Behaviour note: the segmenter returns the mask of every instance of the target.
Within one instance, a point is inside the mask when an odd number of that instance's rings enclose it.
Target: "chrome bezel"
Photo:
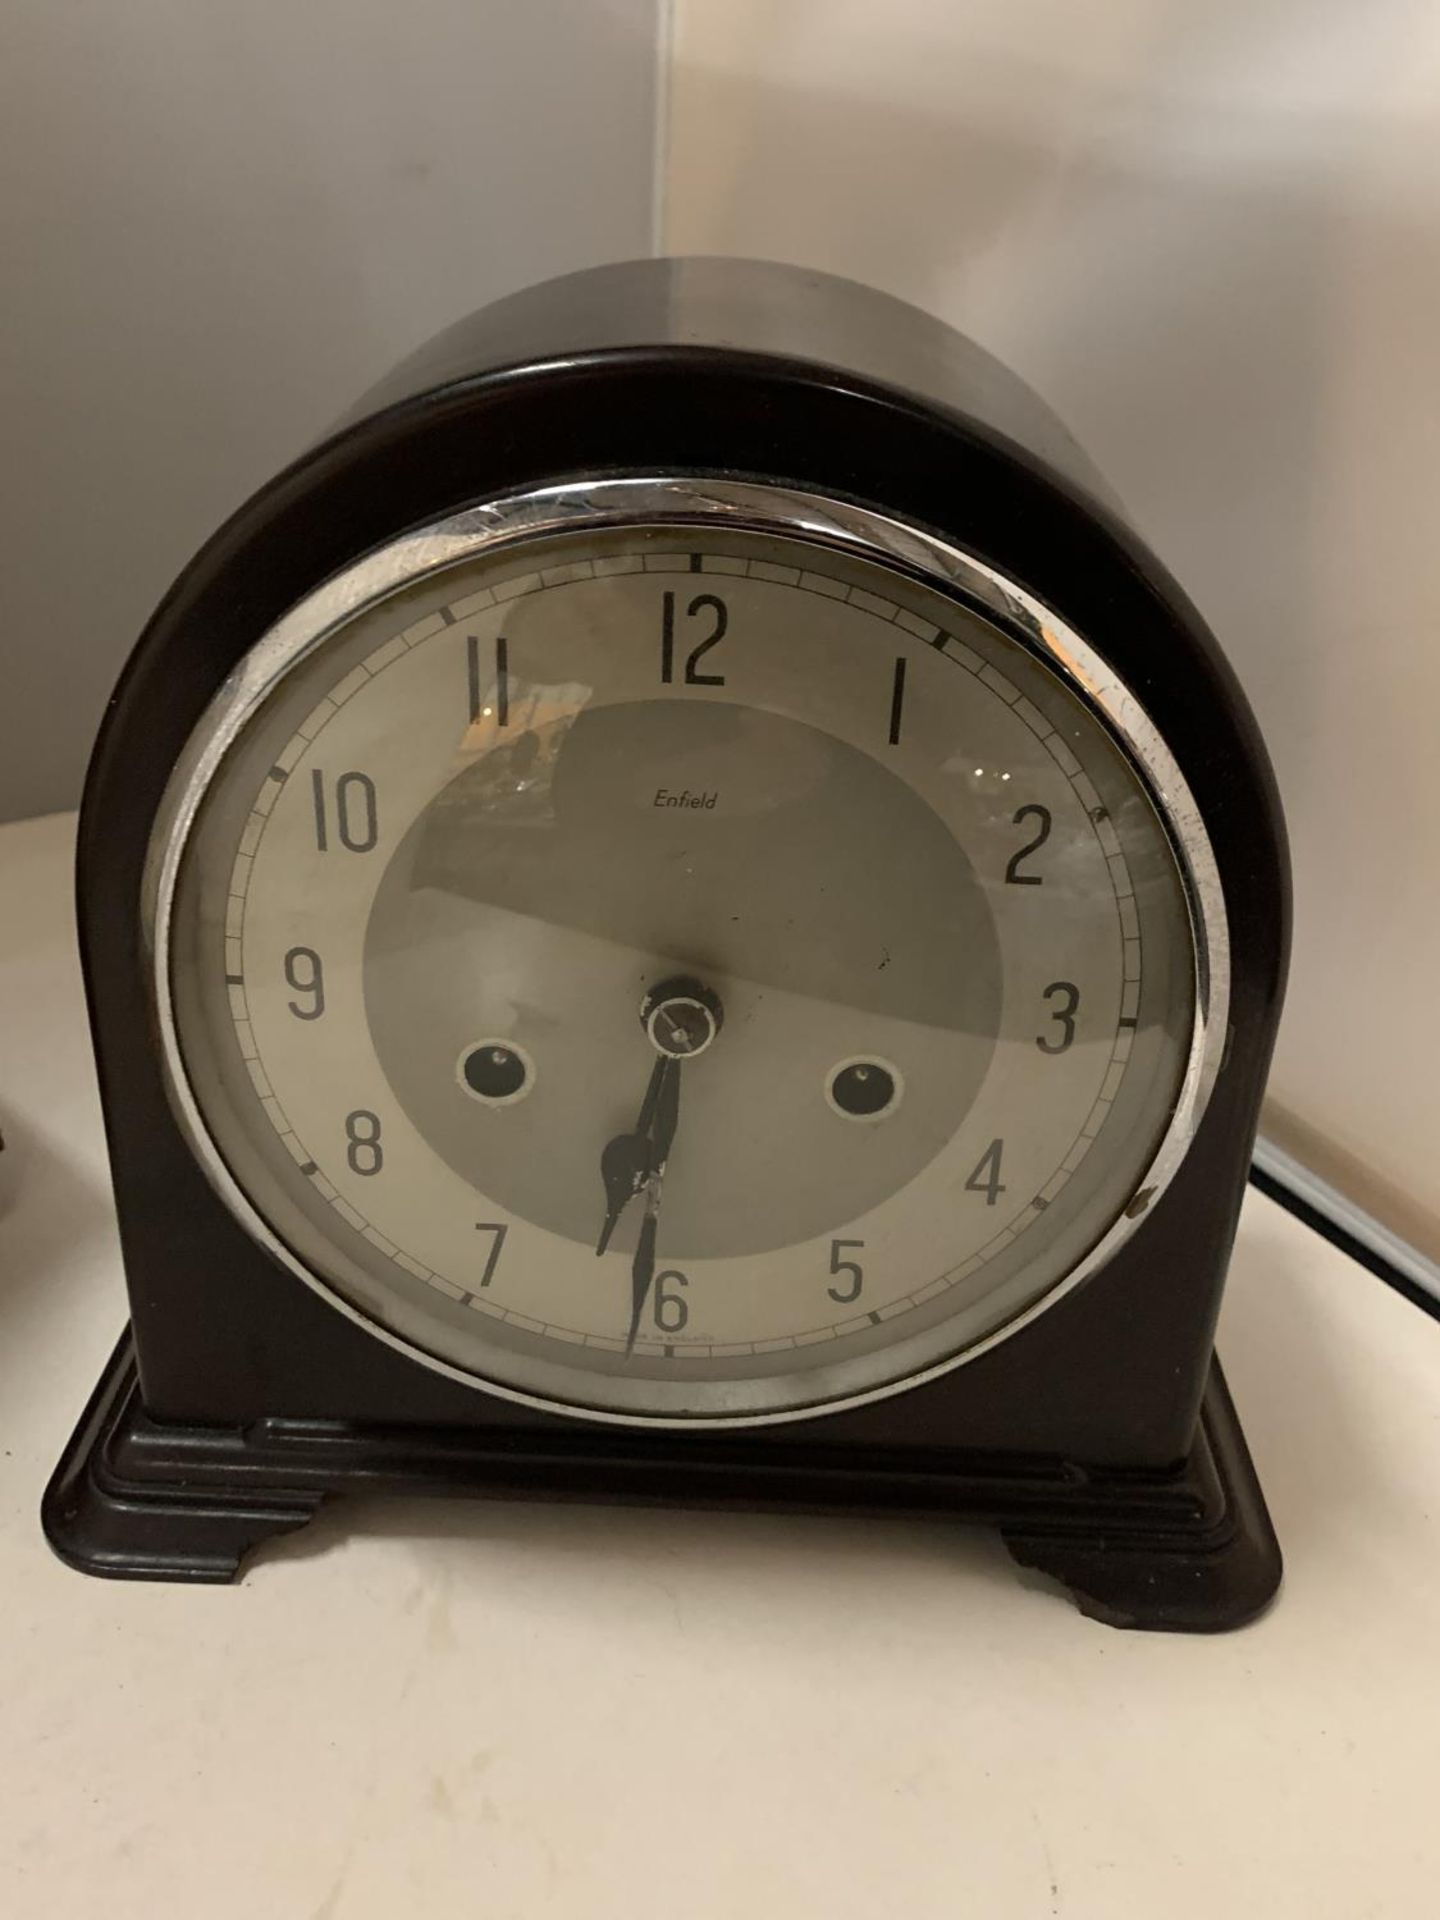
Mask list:
[[[1136,697],[1102,655],[1050,608],[990,566],[947,540],[859,504],[757,481],[673,475],[596,479],[496,497],[399,537],[354,562],[299,601],[248,651],[211,701],[173,769],[150,836],[142,907],[151,990],[168,1091],[182,1131],[211,1184],[249,1235],[341,1313],[396,1350],[444,1377],[524,1405],[609,1424],[686,1430],[760,1427],[810,1419],[883,1400],[965,1365],[1019,1332],[1091,1276],[1114,1255],[1177,1172],[1206,1108],[1221,1062],[1228,1021],[1229,939],[1221,880],[1199,809],[1169,749]],[[242,730],[285,674],[362,610],[425,577],[538,537],[584,529],[720,525],[808,540],[905,572],[967,604],[1045,664],[1099,720],[1129,759],[1160,818],[1176,860],[1189,915],[1194,967],[1194,1020],[1185,1070],[1167,1129],[1125,1206],[1089,1253],[1028,1307],[953,1354],[857,1392],[766,1409],[696,1414],[619,1409],[517,1388],[437,1356],[371,1318],[291,1251],[236,1182],[206,1124],[181,1056],[169,986],[171,918],[180,867],[202,799]],[[774,1398],[813,1386],[821,1370],[809,1369],[764,1380]]]

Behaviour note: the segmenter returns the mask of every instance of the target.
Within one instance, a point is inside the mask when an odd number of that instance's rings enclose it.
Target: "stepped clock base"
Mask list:
[[[142,1403],[128,1329],[108,1364],[46,1492],[42,1520],[51,1546],[69,1564],[92,1575],[228,1583],[264,1541],[303,1526],[330,1496],[357,1491],[541,1498],[594,1496],[641,1503],[884,1512],[925,1511],[998,1530],[1016,1561],[1059,1580],[1087,1616],[1118,1627],[1212,1632],[1242,1625],[1262,1611],[1280,1585],[1280,1551],[1218,1362],[1213,1363],[1191,1457],[1174,1473],[1100,1472],[1047,1463],[923,1455],[842,1461],[818,1450],[760,1439],[707,1438],[663,1452],[655,1436],[595,1427],[520,1438],[467,1432],[365,1428],[342,1423],[263,1420],[243,1430],[161,1424],[149,1418]]]

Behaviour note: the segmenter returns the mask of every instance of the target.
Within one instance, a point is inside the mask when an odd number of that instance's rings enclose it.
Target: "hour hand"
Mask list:
[[[606,1212],[596,1248],[597,1255],[603,1255],[624,1208],[646,1185],[654,1169],[653,1146],[647,1133],[636,1132],[613,1137],[602,1150],[601,1173],[606,1202]]]
[[[611,1139],[602,1150],[601,1175],[606,1201],[606,1212],[596,1250],[597,1255],[604,1254],[623,1209],[646,1185],[663,1155],[656,1152],[654,1137],[657,1109],[665,1103],[666,1084],[674,1072],[674,1063],[663,1056],[655,1062],[634,1130]]]
[[[650,1186],[653,1197],[669,1153],[677,1125],[681,1063],[704,1052],[719,1032],[724,1012],[718,997],[700,982],[678,976],[650,990],[641,1005],[641,1023],[660,1057],[655,1062],[634,1131],[612,1138],[602,1150],[601,1173],[607,1207],[595,1252],[604,1254],[623,1209],[643,1189]]]

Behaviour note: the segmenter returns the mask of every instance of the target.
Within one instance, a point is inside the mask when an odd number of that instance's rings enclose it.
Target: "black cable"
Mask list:
[[[1281,1206],[1326,1240],[1433,1318],[1440,1320],[1440,1302],[1383,1256],[1310,1202],[1297,1194],[1257,1164],[1252,1164],[1249,1179],[1256,1189]]]

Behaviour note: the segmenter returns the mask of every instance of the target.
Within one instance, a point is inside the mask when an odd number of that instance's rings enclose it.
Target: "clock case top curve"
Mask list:
[[[368,396],[341,428],[260,491],[200,550],[142,634],[112,699],[93,757],[81,811],[77,880],[81,941],[144,1401],[157,1418],[241,1424],[266,1416],[523,1431],[598,1430],[591,1422],[532,1411],[431,1372],[337,1314],[250,1240],[196,1166],[169,1107],[153,1025],[140,907],[148,837],[175,760],[220,683],[265,629],[314,585],[397,533],[496,494],[605,474],[720,473],[839,495],[936,531],[1056,608],[1117,669],[1167,741],[1199,807],[1222,876],[1231,942],[1230,1035],[1218,1080],[1186,1161],[1149,1216],[1104,1269],[1013,1338],[947,1375],[885,1401],[740,1439],[777,1454],[842,1445],[1019,1454],[1151,1468],[1179,1460],[1189,1447],[1209,1367],[1213,1328],[1278,1016],[1288,942],[1288,870],[1280,809],[1264,748],[1239,686],[1194,609],[1125,523],[1092,467],[1042,402],[989,355],[927,314],[848,280],[771,263],[700,259],[638,261],[564,277],[500,302],[438,337]],[[667,1431],[647,1441],[674,1451],[717,1443]]]

